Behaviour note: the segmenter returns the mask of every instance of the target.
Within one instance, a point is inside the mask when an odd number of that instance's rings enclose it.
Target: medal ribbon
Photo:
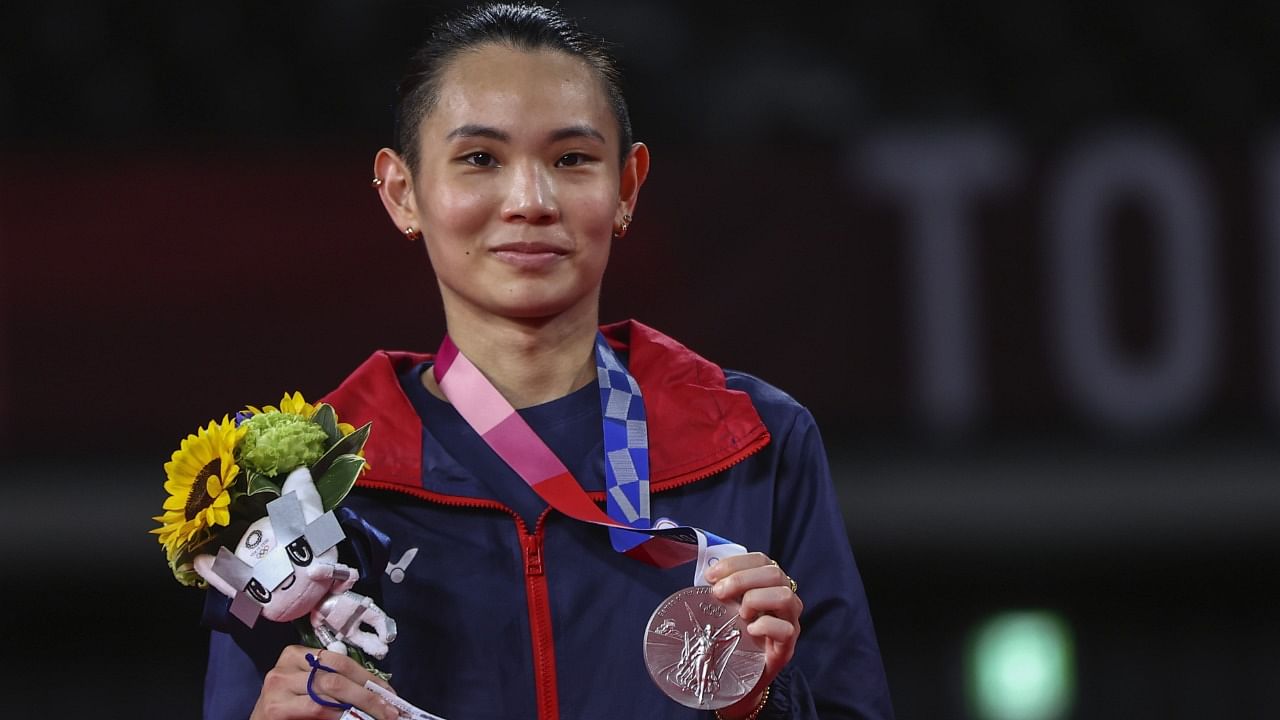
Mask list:
[[[431,370],[444,396],[496,454],[554,509],[577,520],[607,527],[614,549],[640,561],[663,568],[672,568],[697,559],[693,584],[704,586],[703,571],[721,558],[744,553],[746,548],[695,527],[681,526],[665,518],[652,525],[650,519],[647,427],[642,395],[638,385],[601,334],[597,332],[595,354],[603,419],[607,515],[593,502],[567,468],[485,376],[464,356],[446,335]]]

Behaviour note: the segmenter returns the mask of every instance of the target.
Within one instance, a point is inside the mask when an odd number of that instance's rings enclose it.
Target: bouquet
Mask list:
[[[331,405],[311,405],[297,392],[283,396],[279,406],[249,407],[234,416],[212,421],[186,438],[165,465],[167,498],[155,530],[175,579],[186,586],[214,588],[231,599],[230,613],[251,628],[260,616],[278,622],[296,622],[304,644],[350,654],[372,669],[360,651],[382,659],[395,635],[395,623],[367,597],[350,591],[359,578],[358,570],[338,562],[338,543],[346,537],[332,510],[342,502],[367,464],[362,454],[372,424],[357,429],[340,421]]]

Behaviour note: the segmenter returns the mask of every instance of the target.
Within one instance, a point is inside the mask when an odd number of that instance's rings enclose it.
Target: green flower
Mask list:
[[[321,458],[326,448],[328,437],[323,428],[307,418],[297,414],[281,412],[267,412],[252,416],[242,423],[247,429],[240,446],[240,459],[249,470],[271,477],[288,472],[302,466],[309,466]]]

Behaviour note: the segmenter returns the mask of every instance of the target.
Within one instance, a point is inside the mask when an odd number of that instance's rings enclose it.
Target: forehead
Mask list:
[[[496,44],[486,44],[456,56],[442,74],[435,107],[424,119],[423,142],[440,142],[445,134],[464,124],[495,126],[514,134],[523,131],[537,132],[576,125],[589,125],[600,131],[613,146],[619,142],[618,132],[602,77],[583,60],[559,51],[543,49],[527,51]]]

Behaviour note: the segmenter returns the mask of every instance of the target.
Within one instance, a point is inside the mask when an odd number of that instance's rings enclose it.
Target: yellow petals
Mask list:
[[[152,531],[164,547],[171,563],[195,539],[202,541],[210,525],[229,525],[230,489],[239,470],[234,461],[235,447],[246,430],[237,427],[231,418],[224,416],[221,421],[212,421],[196,433],[185,438],[164,468],[167,478],[163,488],[169,493],[163,504],[164,514],[153,519],[163,526]]]

